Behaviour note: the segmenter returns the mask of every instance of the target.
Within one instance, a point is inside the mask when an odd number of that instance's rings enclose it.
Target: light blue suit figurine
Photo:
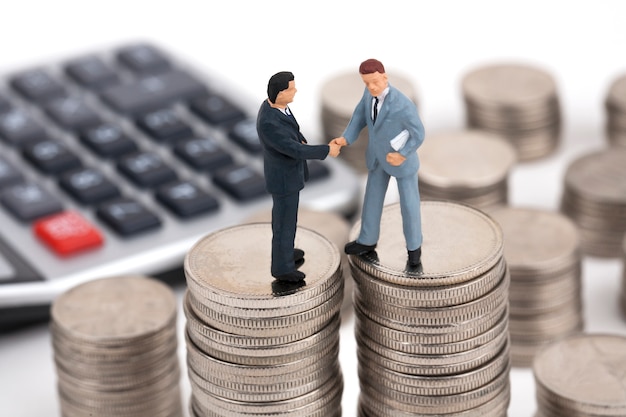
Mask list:
[[[363,95],[356,107],[342,137],[336,138],[331,142],[344,146],[354,142],[363,128],[368,127],[369,141],[366,152],[366,163],[368,174],[362,213],[360,234],[355,241],[346,244],[345,253],[353,255],[362,255],[374,250],[379,239],[381,218],[385,196],[391,176],[395,177],[398,186],[404,235],[408,254],[408,264],[413,267],[420,265],[422,241],[420,199],[417,175],[419,164],[417,149],[423,142],[425,134],[424,128],[414,103],[400,91],[388,83],[384,67],[379,60],[369,59],[361,63],[359,70],[366,87]]]

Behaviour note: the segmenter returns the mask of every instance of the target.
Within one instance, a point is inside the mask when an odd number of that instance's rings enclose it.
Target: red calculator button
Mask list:
[[[62,212],[62,213],[46,217],[34,223],[33,228],[36,235],[57,253],[63,255],[69,255],[87,249],[96,247],[102,245],[104,240],[99,230],[78,213],[72,211]]]

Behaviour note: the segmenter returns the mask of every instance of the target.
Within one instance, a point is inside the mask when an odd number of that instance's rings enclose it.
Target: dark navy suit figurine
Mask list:
[[[398,186],[404,235],[408,254],[408,263],[411,268],[421,265],[421,252],[422,238],[420,204],[417,173],[419,166],[417,150],[424,140],[425,132],[415,104],[397,89],[388,83],[384,67],[379,60],[369,59],[362,62],[358,70],[365,85],[363,96],[357,105],[342,137],[333,139],[330,143],[345,146],[354,142],[363,128],[367,127],[369,138],[366,154],[366,162],[368,174],[362,212],[360,233],[356,240],[348,243],[345,247],[345,253],[352,255],[361,255],[375,250],[380,232],[380,224],[385,196],[391,175],[395,178]]]
[[[304,261],[304,251],[295,248],[299,194],[308,178],[307,159],[323,160],[329,155],[335,157],[339,154],[340,146],[336,144],[309,145],[300,131],[299,125],[287,105],[292,102],[296,92],[294,76],[291,72],[279,72],[270,78],[267,90],[268,98],[261,105],[257,119],[257,130],[263,149],[265,178],[267,190],[273,197],[272,220],[272,238],[271,275],[281,281],[299,282],[305,278],[305,274],[297,269]]]

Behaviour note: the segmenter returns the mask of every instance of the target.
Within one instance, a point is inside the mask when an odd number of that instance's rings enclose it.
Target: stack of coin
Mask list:
[[[180,370],[177,352],[177,334],[176,330],[177,300],[172,290],[160,281],[141,276],[124,276],[96,280],[77,286],[60,295],[53,303],[51,310],[51,330],[60,399],[61,415],[71,417],[105,416],[118,417],[179,417],[183,415],[180,387]]]
[[[347,256],[343,251],[344,246],[348,241],[351,225],[348,220],[337,213],[329,211],[322,211],[304,207],[300,207],[298,211],[298,224],[302,227],[316,231],[333,243],[340,249],[341,262],[344,279],[344,293],[351,294],[353,286]],[[271,222],[271,209],[260,211],[245,219],[242,223],[248,223]],[[344,297],[343,305],[341,309],[342,319],[353,312],[352,301],[351,297]]]
[[[321,89],[321,120],[324,136],[329,140],[342,135],[349,121],[356,106],[361,99],[365,90],[365,86],[356,68],[355,70],[338,74],[325,82]],[[365,161],[365,152],[368,142],[368,134],[367,129],[363,129],[358,138],[351,146],[342,148],[340,157],[358,172],[363,173],[367,172]],[[406,95],[412,101],[417,104],[417,95],[415,87],[408,77],[392,71],[387,71],[389,83]]]
[[[626,319],[626,233],[623,240],[622,251],[623,249],[622,256],[622,287],[620,300],[620,304],[622,312]]]
[[[561,211],[570,217],[578,225],[581,236],[581,248],[585,254],[601,257],[620,257],[622,253],[622,243],[626,228],[626,148],[620,147],[615,147],[592,152],[581,156],[569,164],[565,173],[564,182],[564,188],[561,200]]]
[[[502,207],[487,212],[501,225],[504,237],[504,255],[512,278],[509,293],[509,330],[511,342],[511,356],[513,365],[523,367],[531,366],[534,355],[545,344],[568,335],[581,331],[583,327],[583,315],[581,291],[581,258],[579,234],[575,224],[563,214],[542,209]]]
[[[537,410],[535,417],[566,417],[577,416],[581,417],[626,416],[626,389],[624,385],[624,376],[626,372],[626,362],[624,358],[626,350],[626,337],[620,335],[604,334],[580,334],[570,336],[552,343],[537,353],[533,363],[533,370],[536,388]]]
[[[343,283],[338,250],[335,245],[314,231],[298,227],[295,246],[305,251],[305,262],[300,268],[306,275],[306,280],[298,283],[282,283],[272,279],[270,272],[272,230],[268,223],[251,223],[223,229],[206,236],[192,247],[185,258],[184,267],[188,287],[184,301],[186,327],[188,372],[192,391],[190,405],[192,416],[265,416],[269,415],[292,416],[340,416],[343,379],[338,359],[340,317],[339,313],[343,299]]]
[[[517,150],[519,160],[525,161],[539,158],[550,154],[558,145],[560,141],[561,123],[560,108],[556,84],[552,76],[543,70],[529,65],[517,63],[503,63],[483,66],[467,73],[462,80],[462,93],[466,108],[466,122],[469,127],[486,130],[507,138]]]
[[[611,144],[616,145],[626,146],[626,73],[615,79],[610,86],[605,99],[606,119],[606,134],[608,139]]]
[[[421,206],[424,241],[422,247],[422,266],[408,267],[399,203],[385,206],[381,222],[381,235],[375,251],[361,256],[349,256],[355,285],[354,295],[358,364],[361,393],[359,399],[359,417],[436,415],[441,416],[505,416],[510,400],[509,370],[508,303],[509,274],[503,256],[503,236],[498,224],[482,212],[467,205],[451,202],[424,201]],[[357,221],[351,233],[352,237],[356,236],[360,225]]]
[[[418,151],[421,160],[419,175],[420,193],[423,200],[448,200],[465,203],[478,208],[484,208],[508,203],[508,181],[509,173],[516,160],[516,149],[504,138],[479,130],[468,130],[441,133],[428,136]]]

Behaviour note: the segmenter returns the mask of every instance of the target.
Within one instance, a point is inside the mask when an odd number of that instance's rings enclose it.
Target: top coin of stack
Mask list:
[[[626,372],[626,363],[624,356],[626,349],[626,336],[603,334],[581,334],[570,336],[552,343],[536,354],[533,364],[538,408],[536,417],[563,417],[578,416],[583,417],[626,416],[626,389],[624,385],[624,376]]]
[[[565,173],[564,180],[564,188],[561,200],[561,211],[572,219],[578,226],[581,236],[581,248],[585,254],[602,257],[620,257],[622,253],[622,244],[626,228],[626,148],[614,147],[585,154],[570,163]]]
[[[471,71],[462,78],[462,93],[466,107],[466,122],[468,127],[486,130],[507,138],[517,150],[519,160],[523,161],[535,159],[548,155],[557,147],[560,140],[561,124],[560,108],[556,84],[552,76],[541,69],[527,65],[511,63],[507,63],[484,66]]]
[[[418,151],[420,158],[420,192],[423,200],[450,200],[464,203],[480,208],[496,205],[504,205],[508,203],[508,181],[509,173],[516,160],[516,150],[506,139],[484,131],[473,130],[440,133],[428,136]]]
[[[507,331],[509,275],[503,257],[503,237],[499,225],[482,212],[467,205],[452,202],[424,201],[421,206],[423,223],[422,268],[407,268],[399,203],[385,206],[381,222],[381,235],[375,251],[366,255],[349,257],[355,282],[354,298],[361,393],[359,399],[360,415],[369,417],[399,415],[500,416],[505,414],[509,403],[509,340]],[[356,223],[351,234],[355,238],[361,224]]]
[[[300,207],[298,211],[298,225],[308,229],[313,230],[319,233],[334,244],[339,248],[343,248],[348,241],[351,224],[346,218],[335,212],[318,210],[304,207]],[[342,250],[340,254],[342,268],[344,279],[344,293],[351,293],[352,289],[352,281],[347,256]],[[258,223],[262,222],[271,223],[271,208],[269,209],[260,211],[245,219],[242,223]],[[345,297],[341,311],[342,319],[346,315],[352,313],[352,302],[351,297]]]
[[[177,351],[177,335],[176,330],[177,302],[173,291],[161,282],[144,276],[122,276],[91,281],[73,288],[58,297],[53,303],[51,310],[51,331],[58,377],[58,387],[63,416],[168,417],[182,417],[182,406],[179,386],[180,374]]]
[[[615,79],[611,84],[609,88],[605,99],[606,121],[606,134],[610,144],[626,146],[626,73]]]
[[[307,260],[300,269],[306,274],[306,281],[298,283],[283,283],[272,280],[270,270],[272,229],[268,223],[251,223],[223,229],[206,236],[190,249],[184,263],[188,289],[185,300],[188,371],[192,388],[191,411],[194,416],[282,415],[287,416],[340,416],[343,381],[338,360],[340,311],[343,298],[343,282],[338,251],[335,245],[314,231],[298,226],[295,245],[305,251]]]
[[[321,120],[324,137],[330,139],[341,136],[351,118],[353,112],[364,92],[365,86],[357,70],[338,74],[324,83],[321,89]],[[365,165],[365,152],[368,142],[368,134],[367,129],[363,129],[358,138],[352,145],[342,148],[341,157],[353,168],[362,173],[368,172]],[[417,104],[417,94],[412,82],[405,76],[388,70],[388,77],[389,83],[406,95],[412,101]]]

